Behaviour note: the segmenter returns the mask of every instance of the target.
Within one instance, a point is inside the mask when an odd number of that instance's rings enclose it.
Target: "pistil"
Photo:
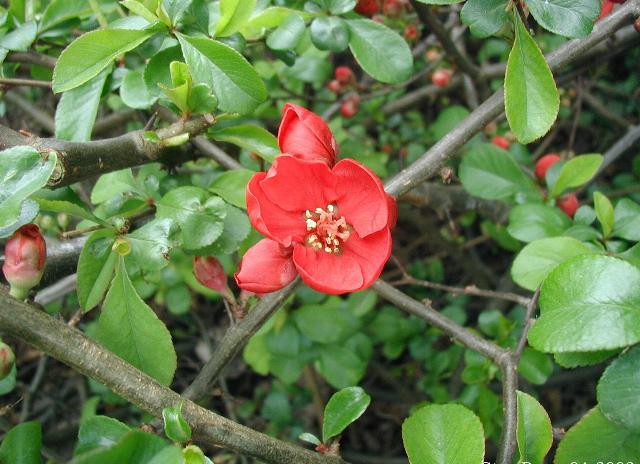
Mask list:
[[[312,211],[306,209],[305,216],[306,227],[309,234],[306,238],[306,244],[315,250],[337,255],[342,254],[344,242],[349,238],[351,227],[344,218],[339,215],[335,205],[329,204],[326,209],[318,208]]]

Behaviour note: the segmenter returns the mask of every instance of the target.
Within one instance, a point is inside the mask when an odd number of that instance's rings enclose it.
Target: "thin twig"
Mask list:
[[[540,292],[540,287],[538,287],[526,306],[525,321],[522,333],[518,341],[518,343],[514,352],[514,356],[516,360],[519,360],[526,345],[528,333],[530,329],[533,324],[533,319],[538,303]]]
[[[52,85],[51,81],[36,80],[32,79],[16,78],[0,78],[0,86],[5,86],[9,87],[22,86],[37,87],[51,89]]]

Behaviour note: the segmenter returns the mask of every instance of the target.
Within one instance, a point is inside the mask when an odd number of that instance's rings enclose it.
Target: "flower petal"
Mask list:
[[[387,225],[390,230],[394,229],[396,225],[398,217],[398,210],[396,200],[395,198],[388,194],[387,195],[387,205],[389,213],[389,216]]]
[[[303,215],[298,211],[287,211],[272,202],[266,195],[261,186],[261,181],[266,178],[267,173],[256,173],[251,179],[247,186],[246,195],[247,209],[250,220],[253,226],[261,233],[267,237],[277,241],[286,246],[290,246],[293,241],[303,241],[306,231],[305,221]]]
[[[342,257],[347,257],[351,258],[357,262],[360,268],[363,281],[360,290],[367,288],[375,282],[379,277],[383,269],[391,254],[392,248],[392,241],[390,229],[386,228],[380,231],[362,238],[353,232],[349,238],[344,244],[344,251]]]
[[[288,155],[279,155],[275,160],[266,177],[260,182],[260,186],[272,203],[285,210],[302,214],[306,209],[324,208],[336,199],[335,185],[336,179],[326,164],[319,162],[301,160]]]
[[[339,294],[357,291],[362,288],[363,278],[359,263],[351,256],[338,256],[322,251],[317,251],[303,245],[294,245],[293,261],[304,282],[310,287],[318,291],[331,294]]]
[[[295,279],[297,273],[291,257],[291,248],[282,247],[279,243],[269,239],[263,239],[247,251],[242,259],[239,270],[234,276],[237,283],[241,289],[257,293],[269,293],[281,289]]]
[[[298,105],[287,103],[283,108],[281,122],[278,133],[278,141],[281,152],[290,154],[297,158],[314,161],[320,161],[327,163],[330,167],[334,165],[337,152],[337,144],[328,126],[320,116]]]
[[[334,166],[333,172],[337,179],[336,189],[338,210],[341,216],[345,217],[346,221],[353,226],[360,236],[364,237],[387,227],[390,218],[388,202],[388,197],[380,180],[371,170],[360,163],[351,159],[344,159]]]

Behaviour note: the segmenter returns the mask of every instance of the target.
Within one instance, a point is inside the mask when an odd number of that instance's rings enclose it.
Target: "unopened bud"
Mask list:
[[[0,380],[2,380],[9,375],[15,364],[15,355],[12,349],[4,342],[0,342]]]
[[[218,292],[229,302],[235,303],[235,298],[228,286],[227,277],[223,267],[217,258],[210,256],[196,256],[193,260],[193,271],[196,278],[201,284],[208,288]]]
[[[10,293],[14,298],[23,300],[27,297],[29,290],[38,285],[43,275],[46,257],[46,244],[37,225],[33,224],[27,224],[19,228],[7,242],[4,250],[5,260],[2,270],[6,279],[11,286]]]

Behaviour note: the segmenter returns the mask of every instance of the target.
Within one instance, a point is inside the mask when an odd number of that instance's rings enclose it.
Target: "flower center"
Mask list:
[[[306,238],[306,244],[313,249],[318,251],[322,250],[325,252],[337,255],[342,254],[344,242],[348,239],[352,227],[347,223],[345,219],[338,214],[337,208],[330,203],[325,209],[317,208],[314,211],[306,210],[305,215],[306,227],[309,232]]]

